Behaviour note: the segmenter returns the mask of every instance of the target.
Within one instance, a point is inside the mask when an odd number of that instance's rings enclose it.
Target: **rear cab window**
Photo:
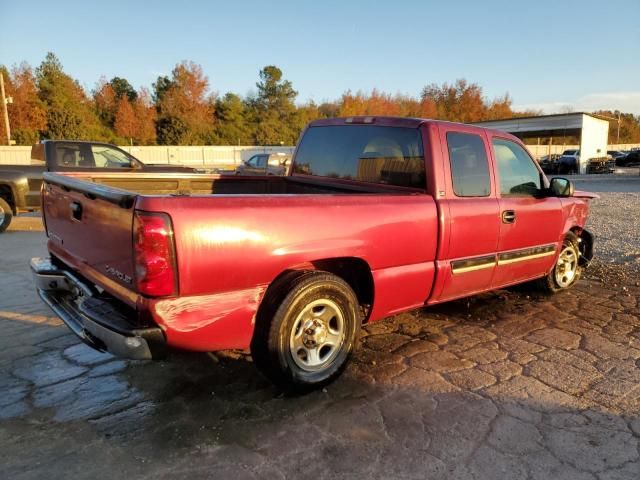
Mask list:
[[[414,188],[426,190],[426,176],[421,134],[418,128],[397,127],[368,125],[311,126],[303,135],[295,156],[293,173]]]

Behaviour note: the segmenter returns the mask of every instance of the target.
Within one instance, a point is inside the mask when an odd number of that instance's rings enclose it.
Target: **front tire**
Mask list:
[[[13,217],[13,213],[11,208],[9,204],[2,198],[0,198],[0,233],[4,232],[9,226],[11,222]]]
[[[305,390],[317,388],[330,382],[340,375],[357,343],[360,327],[359,307],[355,293],[345,281],[330,273],[312,271],[296,275],[270,293],[275,298],[265,300],[267,308],[261,309],[251,347],[252,356],[257,367],[272,381],[281,387]]]
[[[580,258],[578,237],[574,234],[570,232],[566,236],[563,242],[559,256],[552,270],[547,276],[540,280],[539,284],[543,291],[550,293],[556,293],[562,291],[567,290],[577,283],[582,273],[582,268],[579,263]]]

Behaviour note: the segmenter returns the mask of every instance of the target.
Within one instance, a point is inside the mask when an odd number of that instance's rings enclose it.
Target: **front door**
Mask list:
[[[448,241],[439,249],[438,266],[441,292],[434,291],[434,299],[439,302],[468,295],[489,289],[496,266],[496,252],[500,230],[499,217],[499,203],[496,195],[493,171],[488,153],[488,139],[484,133],[476,129],[458,126],[452,127],[440,126],[440,144],[447,147],[442,149],[446,181],[447,199],[440,202],[446,223],[443,227],[448,230]]]
[[[554,263],[562,229],[562,207],[559,198],[543,196],[544,182],[542,173],[536,163],[523,147],[516,142],[497,136],[491,136],[492,149],[498,177],[500,214],[500,234],[498,248],[498,262],[493,282],[495,288],[542,276],[550,270]]]

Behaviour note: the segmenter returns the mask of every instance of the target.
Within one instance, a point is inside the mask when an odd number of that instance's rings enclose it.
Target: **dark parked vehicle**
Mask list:
[[[236,168],[235,173],[237,175],[278,175],[282,176],[287,174],[291,159],[291,155],[280,153],[274,153],[270,154],[258,154],[251,157]]]
[[[587,164],[586,173],[591,174],[604,174],[613,173],[615,170],[615,162],[610,154],[603,157],[590,158]]]
[[[125,151],[113,145],[95,142],[60,140],[47,140],[32,147],[31,155],[32,165],[0,165],[0,234],[7,229],[14,215],[23,212],[36,211],[40,209],[40,190],[44,172],[121,172],[125,171],[151,173],[157,172],[182,173],[199,173],[195,168],[179,166],[145,164]]]
[[[607,151],[608,156],[609,155],[613,158],[617,166],[618,164],[619,166],[618,162],[623,160],[628,154],[629,152],[620,151],[614,150],[611,150]]]
[[[551,155],[546,155],[540,158],[539,161],[540,166],[544,172],[544,173],[549,174],[554,174],[558,173],[558,161],[562,155],[558,154],[549,154]]]
[[[558,166],[557,173],[562,174],[575,174],[579,173],[580,155],[580,150],[573,149],[569,150],[565,150],[558,160]]]
[[[632,150],[627,154],[623,157],[616,159],[616,165],[618,166],[625,167],[640,166],[640,150]]]

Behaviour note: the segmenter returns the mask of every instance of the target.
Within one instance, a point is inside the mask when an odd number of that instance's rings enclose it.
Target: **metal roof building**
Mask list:
[[[576,136],[580,138],[580,172],[585,173],[589,159],[605,156],[607,151],[609,124],[605,117],[582,112],[561,114],[514,118],[473,123],[475,125],[505,131],[522,139],[531,138]]]

